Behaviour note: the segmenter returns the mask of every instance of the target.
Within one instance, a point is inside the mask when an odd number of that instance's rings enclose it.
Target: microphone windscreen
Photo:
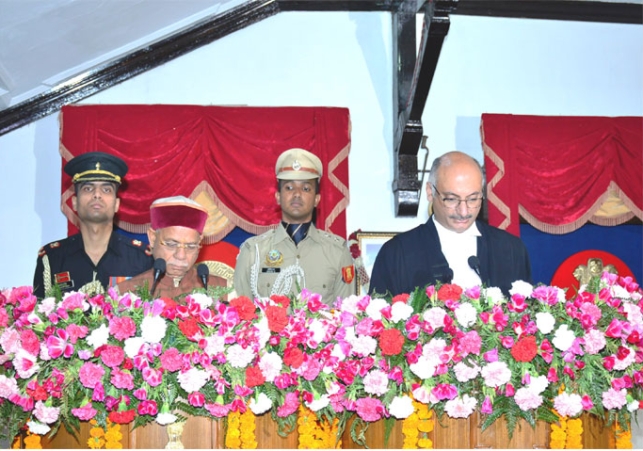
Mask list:
[[[468,258],[468,265],[469,265],[471,269],[474,269],[477,273],[480,267],[480,261],[478,257],[474,255],[473,255]]]
[[[207,265],[203,263],[202,263],[197,266],[197,274],[200,278],[207,277],[208,277],[209,273],[209,269]]]
[[[157,272],[161,273],[165,273],[166,269],[166,262],[165,260],[161,258],[156,258],[153,264],[153,269]]]

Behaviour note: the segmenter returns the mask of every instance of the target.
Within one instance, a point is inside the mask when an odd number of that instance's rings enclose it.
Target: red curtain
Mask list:
[[[643,117],[556,117],[483,114],[481,128],[486,168],[489,223],[519,236],[519,215],[543,232],[561,234],[576,230],[588,221],[606,225],[618,225],[636,216],[643,220]],[[606,219],[594,215],[600,206],[610,195],[621,200],[630,212]]]
[[[118,156],[127,162],[129,169],[121,194],[121,207],[117,217],[119,227],[134,233],[144,233],[149,224],[149,207],[154,199],[182,194],[194,198],[205,190],[230,222],[226,230],[205,239],[210,243],[220,239],[236,225],[253,234],[263,233],[282,218],[275,199],[276,183],[274,168],[278,154],[289,148],[301,147],[317,155],[323,161],[324,173],[321,183],[321,201],[317,208],[317,226],[341,236],[346,237],[345,210],[349,202],[348,157],[350,146],[350,130],[349,113],[346,108],[290,107],[269,108],[168,105],[94,105],[63,107],[61,113],[61,153],[64,164],[75,156],[93,150],[100,150]],[[63,210],[69,220],[69,234],[76,232],[77,218],[71,207],[72,186],[70,177],[62,173]]]

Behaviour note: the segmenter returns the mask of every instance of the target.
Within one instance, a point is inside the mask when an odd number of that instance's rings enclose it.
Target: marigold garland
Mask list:
[[[433,431],[434,427],[433,416],[433,411],[429,409],[427,405],[413,401],[414,411],[410,416],[403,420],[402,429],[404,437],[403,448],[408,449],[418,448],[429,449],[433,449],[433,443],[428,434]]]
[[[87,444],[90,449],[102,449],[105,444],[105,440],[104,438],[105,434],[105,430],[100,426],[98,426],[96,420],[92,419],[90,423],[93,427],[90,429],[89,434],[90,436],[87,441]]]
[[[332,449],[341,448],[341,441],[337,442],[339,419],[334,419],[332,423],[325,421],[318,421],[315,413],[306,407],[300,404],[297,423],[298,425],[298,449]]]
[[[225,447],[228,448],[238,449],[241,448],[241,444],[240,419],[240,413],[237,411],[233,411],[228,414],[227,419],[228,423],[225,438]]]
[[[567,427],[567,422],[566,417],[559,417],[559,424],[551,424],[550,445],[550,449],[564,449],[566,444],[567,439],[567,435],[566,431]]]
[[[246,411],[240,415],[240,421],[239,419],[240,429],[240,433],[241,449],[256,449],[258,445],[255,432],[256,428],[255,415],[250,409],[246,409]]]
[[[41,440],[41,436],[37,434],[32,434],[31,432],[27,432],[27,434],[24,440],[25,449],[42,449]]]
[[[123,447],[121,441],[123,437],[122,433],[120,432],[121,428],[120,424],[113,423],[107,419],[107,429],[104,436],[106,441],[105,446],[106,449],[122,449]]]
[[[569,419],[567,422],[567,434],[566,449],[582,449],[583,447],[582,435],[584,430],[582,420],[581,418],[577,418],[573,419]]]
[[[633,447],[632,440],[632,436],[631,429],[626,431],[622,430],[617,421],[614,428],[615,438],[615,449],[632,449]]]

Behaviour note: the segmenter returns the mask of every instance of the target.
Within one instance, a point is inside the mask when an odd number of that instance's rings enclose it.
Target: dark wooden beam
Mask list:
[[[423,2],[424,18],[421,42],[417,58],[415,56],[415,43],[417,2],[408,0],[393,17],[394,61],[398,61],[394,72],[397,82],[394,98],[397,102],[396,112],[397,116],[395,133],[394,176],[392,187],[394,195],[396,216],[416,216],[422,191],[418,177],[417,155],[423,136],[421,118],[436,69],[443,43],[450,26],[449,14],[453,12],[456,6],[454,2]]]

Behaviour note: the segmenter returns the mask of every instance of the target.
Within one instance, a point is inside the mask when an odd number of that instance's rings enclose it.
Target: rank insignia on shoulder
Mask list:
[[[266,260],[265,262],[267,266],[272,266],[270,267],[279,266],[283,261],[283,255],[278,250],[274,249],[269,251],[266,255]]]
[[[150,246],[148,245],[145,250],[146,251],[144,251],[147,256],[152,256],[152,252]]]
[[[50,248],[56,248],[60,247],[60,242],[54,242],[50,244]]]
[[[141,247],[143,245],[142,241],[135,239],[131,241],[134,246]]]
[[[344,282],[348,284],[352,283],[353,280],[355,275],[354,266],[352,265],[348,265],[350,266],[342,267],[342,275]]]
[[[41,257],[45,255],[46,253],[45,249],[43,248],[45,247],[41,247],[38,252],[38,256]]]

